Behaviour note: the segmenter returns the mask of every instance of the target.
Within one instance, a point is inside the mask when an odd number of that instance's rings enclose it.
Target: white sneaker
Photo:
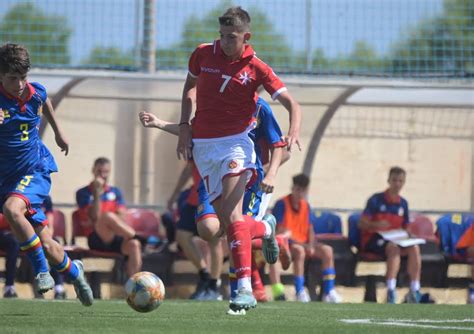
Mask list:
[[[323,296],[323,302],[328,303],[341,303],[342,301],[342,300],[341,296],[337,293],[335,289],[332,289],[329,294]]]
[[[296,294],[296,297],[297,301],[301,302],[306,303],[310,302],[310,300],[309,296],[305,290],[302,290],[302,291]]]

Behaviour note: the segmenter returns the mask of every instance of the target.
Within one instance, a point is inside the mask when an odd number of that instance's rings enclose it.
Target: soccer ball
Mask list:
[[[150,272],[138,272],[128,279],[125,286],[126,296],[126,301],[130,307],[139,312],[149,312],[154,310],[160,306],[164,299],[165,295],[165,288],[163,283],[159,277]]]

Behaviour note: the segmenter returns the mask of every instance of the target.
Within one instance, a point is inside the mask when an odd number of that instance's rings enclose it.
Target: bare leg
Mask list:
[[[136,273],[140,271],[142,267],[141,245],[139,241],[135,239],[129,239],[123,241],[121,247],[122,254],[128,255],[128,258],[126,266],[127,274],[129,277]]]
[[[393,243],[389,242],[386,247],[385,249],[385,253],[387,258],[386,262],[387,266],[386,277],[387,280],[392,279],[396,279],[398,273],[400,268],[400,248],[396,245]]]
[[[135,230],[130,226],[119,216],[115,213],[109,212],[102,213],[94,227],[96,232],[104,243],[110,243],[116,235],[120,236],[126,239],[129,239],[135,236]]]

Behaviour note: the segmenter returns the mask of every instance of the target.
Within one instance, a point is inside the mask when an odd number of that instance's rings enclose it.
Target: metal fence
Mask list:
[[[188,56],[198,44],[218,38],[218,17],[230,5],[239,5],[248,10],[252,18],[252,43],[258,55],[278,72],[317,75],[336,75],[347,76],[472,78],[474,71],[474,1],[468,0],[244,0],[237,1],[215,0],[1,0],[0,5],[0,40],[21,43],[29,47],[35,67],[88,68],[102,68],[138,71],[186,69]]]

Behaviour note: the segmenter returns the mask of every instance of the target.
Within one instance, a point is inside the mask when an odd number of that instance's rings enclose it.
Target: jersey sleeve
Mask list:
[[[402,199],[402,206],[404,210],[403,219],[403,226],[407,226],[409,223],[409,213],[408,202],[406,200]]]
[[[82,208],[80,209],[87,207],[90,203],[90,195],[88,191],[84,188],[80,189],[76,192],[76,202],[79,208]]]
[[[260,118],[261,122],[260,126],[262,127],[265,138],[270,145],[274,147],[282,147],[286,146],[286,143],[282,141],[282,132],[275,118],[270,106],[266,102],[261,104]]]
[[[116,199],[118,207],[124,207],[126,206],[125,201],[123,197],[122,193],[120,189],[116,187],[115,190],[116,195]]]
[[[280,200],[276,202],[272,210],[272,214],[275,216],[277,223],[277,224],[281,224],[283,220],[285,207],[284,204],[283,200]]]
[[[200,65],[202,49],[202,45],[201,47],[196,48],[189,58],[188,69],[189,74],[193,77],[198,77],[201,71]]]
[[[48,96],[47,93],[46,88],[42,85],[36,82],[30,84],[35,88],[35,93],[39,98],[42,104],[45,103],[46,100]]]
[[[365,208],[362,214],[363,216],[367,218],[372,219],[377,212],[376,198],[377,197],[373,196],[368,199],[368,200]]]
[[[260,79],[260,84],[262,84],[265,89],[270,95],[273,101],[283,92],[287,90],[284,84],[280,79],[274,72],[271,67],[266,64],[262,61],[260,61],[257,67],[258,72]]]

